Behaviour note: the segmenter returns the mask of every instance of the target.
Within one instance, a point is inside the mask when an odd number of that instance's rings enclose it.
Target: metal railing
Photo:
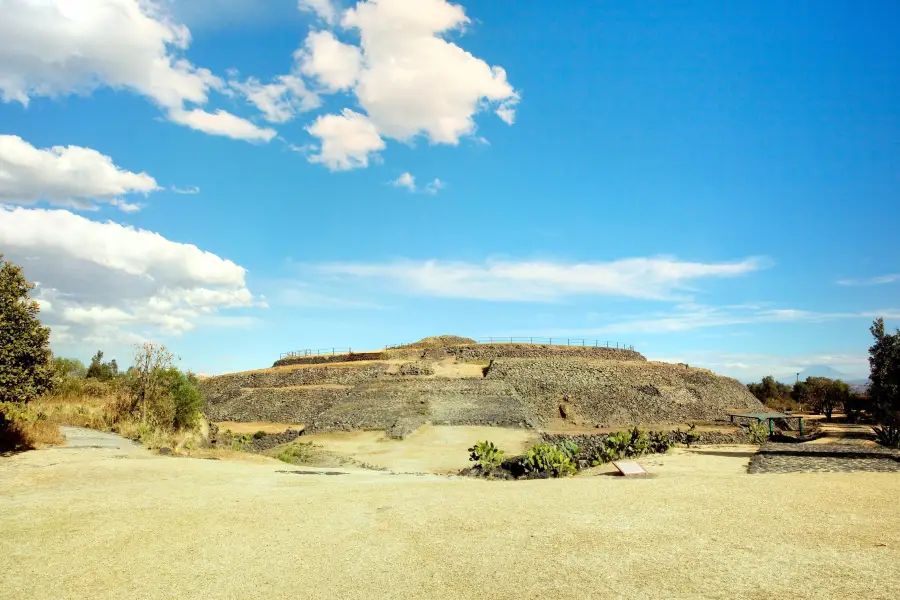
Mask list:
[[[325,349],[308,349],[290,352],[282,353],[281,352],[280,359],[288,358],[303,357],[324,356],[344,354],[348,354],[352,353],[352,349],[348,348],[327,348]]]
[[[570,338],[526,337],[503,336],[501,337],[494,337],[474,338],[479,343],[517,343],[564,346],[607,348],[634,351],[634,346],[612,341],[591,340]],[[280,353],[280,359],[302,357],[329,356],[351,354],[352,348],[332,348],[321,349],[307,349],[290,352]],[[386,350],[408,346],[417,342],[405,342],[398,344],[384,346]]]
[[[591,347],[601,347],[634,351],[634,346],[625,344],[620,342],[569,338],[561,337],[526,337],[501,336],[497,337],[492,337],[474,338],[477,343],[519,343],[549,345],[568,346]],[[386,346],[386,349],[398,348],[416,343],[414,342],[403,343]]]

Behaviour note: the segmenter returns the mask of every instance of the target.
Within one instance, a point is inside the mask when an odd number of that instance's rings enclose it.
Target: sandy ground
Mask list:
[[[0,459],[0,597],[5,598],[524,598],[845,598],[892,599],[900,596],[900,513],[897,509],[900,476],[879,473],[747,475],[742,472],[753,448],[733,447],[675,453],[642,461],[655,476],[642,479],[585,475],[565,480],[491,482],[433,475],[415,476],[346,469],[338,476],[292,474],[283,471],[322,472],[271,462],[216,461],[159,457],[131,445],[94,444],[83,436],[82,446],[43,450]]]
[[[290,423],[260,422],[243,422],[221,421],[214,424],[223,432],[229,430],[233,433],[238,435],[251,434],[262,431],[268,434],[277,434],[282,433],[290,429],[297,430],[304,430],[304,424]]]
[[[322,446],[325,450],[375,466],[382,467],[401,472],[457,473],[462,469],[470,466],[468,448],[478,441],[490,440],[510,455],[520,454],[538,440],[539,434],[531,430],[468,426],[454,427],[424,425],[404,440],[392,440],[382,431],[323,433],[304,436],[299,440]]]

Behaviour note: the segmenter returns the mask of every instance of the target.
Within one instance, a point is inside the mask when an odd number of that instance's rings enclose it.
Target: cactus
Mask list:
[[[501,464],[504,451],[498,448],[490,441],[477,442],[473,447],[467,449],[470,453],[470,461],[474,461],[479,468],[485,473],[489,473]]]
[[[576,464],[568,451],[551,444],[541,443],[534,446],[526,452],[523,464],[526,472],[537,473],[549,472],[558,477],[569,476],[578,470]]]

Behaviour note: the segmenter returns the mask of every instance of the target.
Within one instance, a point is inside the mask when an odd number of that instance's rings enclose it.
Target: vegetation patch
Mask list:
[[[547,436],[555,441],[544,441],[534,445],[522,455],[503,458],[504,452],[489,441],[480,442],[469,449],[471,461],[475,462],[474,466],[461,472],[465,475],[495,479],[540,479],[566,477],[588,468],[627,458],[633,458],[649,454],[665,453],[675,445],[670,433],[661,431],[645,431],[636,427],[609,435],[597,436],[579,436],[575,438],[567,438],[560,436]],[[582,439],[586,444],[578,444]]]

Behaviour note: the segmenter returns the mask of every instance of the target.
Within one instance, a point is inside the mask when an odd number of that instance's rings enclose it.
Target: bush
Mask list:
[[[634,427],[629,433],[629,440],[626,455],[630,457],[640,456],[649,451],[650,445],[650,439],[647,433],[638,427]]]
[[[489,473],[501,464],[504,451],[498,448],[490,441],[477,442],[473,447],[467,449],[470,453],[470,461],[475,462],[477,466],[485,473]]]
[[[261,430],[254,433],[253,438],[255,440],[259,440],[265,438],[268,434],[264,431]]]
[[[881,445],[892,448],[900,448],[900,427],[890,426],[878,426],[872,428],[876,436],[876,441]]]
[[[172,425],[175,429],[189,429],[194,427],[199,419],[203,405],[203,398],[196,386],[196,380],[192,373],[184,373],[172,367],[169,374],[169,388],[174,404],[174,413]]]
[[[310,460],[311,456],[312,443],[298,443],[287,447],[280,451],[276,457],[280,461],[291,464],[302,464]]]
[[[654,431],[649,433],[650,443],[650,452],[663,454],[668,452],[674,444],[667,432],[661,431]]]
[[[765,424],[761,423],[753,423],[749,425],[749,436],[751,443],[758,444],[762,444],[766,442],[769,436],[769,432]]]
[[[573,474],[578,470],[576,464],[568,452],[554,445],[541,443],[534,446],[526,452],[522,465],[527,473],[548,473],[556,477],[561,477]]]
[[[35,411],[30,407],[20,403],[6,402],[0,402],[0,452],[29,450],[44,446],[62,443],[62,437],[57,424],[47,419],[46,415]]]
[[[631,433],[628,431],[621,431],[608,436],[598,450],[593,462],[594,466],[623,459],[627,456],[629,447],[631,443]]]

